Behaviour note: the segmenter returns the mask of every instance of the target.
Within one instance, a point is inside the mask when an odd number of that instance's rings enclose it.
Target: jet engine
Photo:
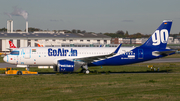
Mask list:
[[[81,63],[68,60],[58,60],[57,62],[57,66],[54,66],[54,71],[61,72],[73,72],[79,69],[82,65]]]

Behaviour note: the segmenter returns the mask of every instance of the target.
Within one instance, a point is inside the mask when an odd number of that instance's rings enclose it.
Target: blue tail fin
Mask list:
[[[172,20],[164,20],[163,22],[152,35],[141,47],[154,48],[165,49],[166,47],[170,32],[172,23]]]

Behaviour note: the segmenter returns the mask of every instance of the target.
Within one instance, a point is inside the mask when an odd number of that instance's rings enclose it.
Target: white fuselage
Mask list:
[[[4,61],[12,64],[23,65],[45,65],[49,66],[50,65],[56,65],[58,60],[71,60],[79,58],[85,58],[89,57],[105,55],[110,54],[117,48],[115,47],[27,47],[25,48],[19,48],[14,50],[14,52],[18,52],[18,54],[10,54],[5,57],[4,56]],[[135,47],[121,47],[117,54],[116,55],[122,54],[126,52],[130,51]]]

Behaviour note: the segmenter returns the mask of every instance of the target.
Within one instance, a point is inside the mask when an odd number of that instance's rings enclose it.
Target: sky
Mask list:
[[[168,19],[173,20],[173,23],[171,31],[172,35],[180,32],[180,0],[1,0],[0,7],[0,28],[7,27],[7,20],[13,19],[14,30],[20,29],[25,31],[25,25],[26,19],[29,23],[29,27],[39,28],[43,30],[70,30],[74,29],[85,30],[88,32],[103,33],[107,32],[114,33],[119,30],[128,31],[130,35],[139,32],[143,34],[152,34],[158,27],[163,21]],[[12,18],[7,15],[11,14]]]

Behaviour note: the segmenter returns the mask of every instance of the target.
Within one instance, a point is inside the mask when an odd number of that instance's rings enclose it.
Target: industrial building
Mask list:
[[[131,38],[132,39],[128,38],[112,38],[111,40],[111,44],[121,44],[119,43],[126,44],[140,44],[138,45],[144,44],[147,40],[149,38],[133,38],[135,39]]]
[[[88,33],[73,33],[55,32],[49,31],[45,32],[39,31],[41,32],[35,32],[29,33],[28,30],[28,23],[26,20],[26,31],[24,32],[14,32],[13,29],[13,22],[12,20],[8,20],[7,23],[7,32],[0,32],[0,51],[9,51],[9,40],[13,42],[15,46],[20,47],[28,47],[28,46],[32,47],[36,47],[38,43],[46,47],[50,46],[55,47],[70,47],[68,46],[75,47],[92,47],[111,43],[111,37],[102,34]]]

